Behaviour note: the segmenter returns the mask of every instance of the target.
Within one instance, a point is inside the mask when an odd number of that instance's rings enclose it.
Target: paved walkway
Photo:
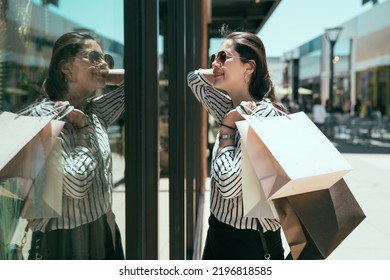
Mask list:
[[[390,148],[386,149],[376,149],[366,146],[352,146],[340,143],[336,145],[354,169],[344,177],[355,197],[365,213],[367,217],[335,250],[328,258],[331,260],[388,260],[390,255],[390,220],[388,216],[390,201]],[[169,260],[169,227],[168,186],[169,182],[167,178],[162,178],[160,182],[160,207],[159,216],[160,230],[159,243],[160,255],[159,259],[164,260]],[[124,217],[125,204],[124,185],[121,185],[114,189],[114,211],[117,216],[119,225],[124,235],[125,223],[125,215]],[[114,153],[114,182],[118,181],[123,177],[124,163],[124,159],[118,155]],[[203,236],[204,239],[207,228],[207,220],[209,212],[208,208],[209,204],[209,192],[207,189],[205,197],[204,229]],[[285,244],[286,251],[288,249],[286,242]],[[205,185],[209,187],[208,180]]]

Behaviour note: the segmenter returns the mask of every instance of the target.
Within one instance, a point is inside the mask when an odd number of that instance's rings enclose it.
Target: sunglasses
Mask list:
[[[235,57],[244,58],[245,60],[245,57],[237,56],[235,56],[230,53],[226,51],[222,50],[215,54],[212,54],[210,58],[210,62],[209,65],[211,69],[212,67],[212,63],[217,59],[223,66],[226,61],[226,59]]]
[[[114,66],[114,60],[112,56],[108,54],[103,54],[95,50],[91,50],[93,51],[86,52],[84,56],[83,57],[88,59],[92,64],[98,64],[102,62],[102,60],[106,62],[107,63],[109,68],[112,69]]]

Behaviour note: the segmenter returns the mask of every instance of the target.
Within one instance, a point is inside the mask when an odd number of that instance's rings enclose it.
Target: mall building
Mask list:
[[[169,259],[199,259],[202,252],[203,215],[205,186],[207,174],[207,114],[193,96],[186,82],[187,73],[192,70],[207,67],[210,39],[220,36],[220,29],[224,23],[232,29],[243,29],[257,34],[279,4],[280,0],[257,1],[217,0],[141,0],[123,1],[123,10],[113,10],[114,4],[99,8],[94,0],[74,1],[71,13],[82,11],[87,16],[78,23],[72,22],[54,13],[52,7],[63,12],[69,1],[63,0],[0,0],[0,111],[17,112],[33,102],[41,93],[41,87],[49,61],[54,41],[63,33],[75,30],[83,30],[94,34],[99,40],[104,51],[112,55],[118,68],[125,68],[125,86],[126,94],[124,121],[125,131],[123,141],[126,147],[124,180],[125,186],[125,227],[122,232],[127,259],[159,259],[160,230],[165,229],[169,232]],[[17,224],[20,200],[0,194],[0,258],[10,258],[8,246]],[[169,189],[168,224],[162,224],[160,217],[160,204],[161,148],[163,144],[168,146],[169,168],[166,175],[169,179]],[[87,15],[91,15],[108,25],[113,32],[120,26],[113,24],[116,13],[123,13],[124,44],[100,35],[99,28],[91,30]],[[161,130],[167,131],[169,137],[161,139]],[[160,127],[162,118],[165,126]]]
[[[91,34],[97,38],[105,52],[113,57],[115,62],[115,68],[123,68],[124,45],[120,43],[100,35],[97,30],[90,30],[85,28],[79,24],[66,19],[50,11],[46,5],[39,5],[35,4],[31,1],[25,0],[14,1],[0,0],[0,7],[0,110],[16,112],[20,110],[40,96],[42,92],[41,86],[48,66],[54,41],[62,34],[69,31],[85,31]]]
[[[201,259],[205,184],[207,175],[207,114],[194,97],[187,85],[187,73],[192,70],[207,67],[210,39],[218,37],[223,24],[227,24],[231,30],[241,29],[258,34],[282,0],[252,1],[226,0],[139,0],[123,1],[124,31],[124,44],[100,35],[98,30],[86,29],[87,23],[74,23],[50,11],[50,4],[62,9],[65,0],[20,1],[0,0],[0,111],[16,112],[32,102],[41,94],[41,87],[51,54],[53,43],[63,33],[74,30],[85,30],[96,35],[101,43],[103,50],[114,57],[116,68],[126,68],[125,81],[126,92],[124,124],[126,128],[123,141],[126,148],[125,159],[125,229],[122,233],[125,240],[126,259],[159,259],[159,234],[164,227],[169,231],[169,259]],[[390,77],[390,1],[373,7],[370,11],[342,25],[342,31],[334,49],[334,92],[333,107],[340,107],[346,111],[359,99],[366,103],[370,102],[385,114],[389,115]],[[309,99],[307,95],[299,94],[299,88],[306,88],[320,95],[325,103],[329,96],[329,45],[323,35],[296,49],[286,52],[284,59],[286,66],[283,83],[285,87],[291,86],[293,99],[300,102],[302,98]],[[16,226],[19,200],[0,195],[0,258],[4,256],[5,249]],[[161,224],[159,192],[162,160],[160,152],[162,144],[166,144],[168,148],[169,167],[166,175],[169,179],[169,224]],[[75,9],[80,9],[79,5],[89,3],[87,13],[92,13],[101,20],[113,15],[111,4],[101,10],[95,9],[95,0],[75,1]],[[160,132],[166,130],[168,137],[162,140]],[[119,27],[106,20],[113,30]],[[164,119],[164,128],[160,127],[160,120]]]
[[[284,87],[292,87],[291,98],[300,104],[303,110],[310,112],[312,95],[299,94],[299,88],[309,89],[312,94],[320,96],[323,104],[334,112],[354,113],[353,108],[359,100],[362,105],[360,115],[364,116],[375,110],[386,116],[390,116],[390,1],[385,1],[380,4],[376,4],[368,11],[337,26],[340,32],[335,42],[332,57],[330,43],[328,39],[335,40],[326,36],[332,36],[326,32],[298,47],[284,53],[282,60],[285,64],[284,79],[283,83]],[[333,65],[333,82],[331,83],[332,70],[330,60]],[[331,30],[335,26],[330,26]]]

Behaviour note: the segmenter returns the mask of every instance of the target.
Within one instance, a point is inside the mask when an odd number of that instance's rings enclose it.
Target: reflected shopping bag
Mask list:
[[[0,146],[5,148],[0,149],[0,180],[9,180],[14,189],[2,189],[1,193],[8,194],[14,194],[23,200],[31,187],[32,181],[38,174],[42,168],[53,146],[54,142],[45,140],[59,135],[64,123],[63,121],[53,120],[53,115],[40,117],[30,116],[25,116],[3,111],[0,115],[0,126],[4,136],[0,138]]]
[[[265,196],[264,192],[258,179],[255,172],[254,168],[251,163],[247,150],[247,136],[244,132],[241,135],[241,174],[244,217],[265,218],[277,218],[278,215],[272,201],[267,200]],[[244,121],[240,122],[237,122],[237,126],[241,132],[247,131],[248,123]]]
[[[27,179],[19,177],[11,177],[13,178],[0,179],[0,196],[6,197],[12,199],[16,199],[21,200],[26,196],[28,191],[32,185],[32,179]]]
[[[53,142],[53,147],[45,162],[45,164],[35,179],[26,198],[22,201],[22,208],[20,216],[27,219],[60,217],[62,213],[63,185],[63,175],[61,167],[59,163],[61,160],[61,155],[62,147],[60,138],[51,138],[47,140]]]
[[[334,184],[331,188],[287,197],[275,199],[274,204],[278,213],[284,234],[289,245],[293,259],[326,259],[341,243],[366,217],[364,213],[343,178]]]
[[[246,133],[248,138],[247,143],[247,151],[263,189],[267,199],[273,199],[318,190],[329,188],[352,169],[350,165],[335,147],[307,116],[304,112],[300,112],[292,114],[272,117],[262,117],[250,115],[244,115],[245,119],[249,123],[249,128],[245,132],[239,129],[240,134]]]

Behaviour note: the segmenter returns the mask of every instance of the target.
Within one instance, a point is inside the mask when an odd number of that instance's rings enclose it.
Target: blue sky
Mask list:
[[[88,28],[103,36],[113,39],[121,43],[125,42],[123,34],[124,32],[123,20],[124,16],[123,11],[123,4],[124,0],[58,0],[59,7],[52,5],[48,5],[49,10],[65,18]],[[41,5],[42,1],[40,0],[29,0],[32,2]]]
[[[280,56],[284,53],[322,34],[326,28],[334,27],[343,23],[368,10],[372,7],[371,3],[361,6],[362,0],[282,0],[259,34],[266,47],[268,56]],[[50,10],[72,21],[85,25],[100,34],[123,43],[123,0],[59,0],[59,8],[51,6]],[[219,42],[210,47],[219,49]],[[32,2],[41,3],[41,0],[32,0]],[[378,0],[379,3],[390,0]],[[217,50],[211,50],[212,53]]]
[[[362,0],[282,0],[272,15],[260,31],[259,35],[265,45],[268,56],[280,56],[285,52],[299,46],[308,41],[322,34],[326,28],[330,28],[338,26],[362,13],[366,12],[372,7],[372,3],[368,3],[362,6]],[[388,0],[379,0],[378,4]]]

